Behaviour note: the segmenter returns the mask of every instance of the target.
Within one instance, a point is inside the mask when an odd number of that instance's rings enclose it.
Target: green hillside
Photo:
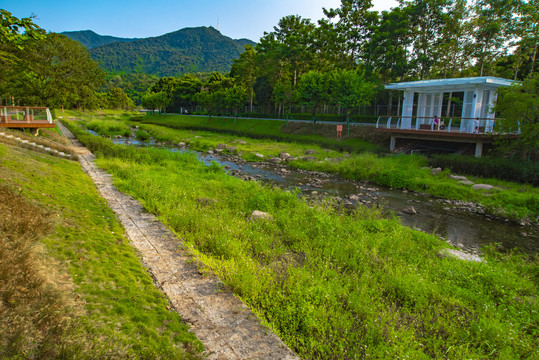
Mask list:
[[[82,31],[69,31],[60,33],[72,39],[81,43],[85,48],[90,49],[116,42],[130,42],[135,41],[140,39],[136,38],[121,38],[117,37],[100,35],[90,30],[84,30]]]
[[[90,53],[93,59],[97,61],[103,70],[114,73],[123,72],[129,73],[140,72],[161,76],[173,76],[189,72],[207,72],[216,71],[225,72],[230,70],[233,60],[239,57],[246,43],[255,44],[248,39],[234,40],[225,36],[212,27],[196,27],[183,29],[157,37],[147,38],[129,42],[116,42],[90,49]]]

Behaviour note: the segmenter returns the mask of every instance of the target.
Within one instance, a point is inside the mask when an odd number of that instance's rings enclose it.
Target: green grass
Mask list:
[[[0,184],[5,184],[39,207],[51,212],[51,220],[54,230],[40,241],[51,260],[45,262],[63,270],[73,285],[67,296],[77,302],[72,318],[77,324],[75,337],[81,338],[82,348],[73,349],[69,358],[167,358],[193,359],[201,357],[202,345],[188,330],[178,314],[168,309],[168,300],[154,285],[150,276],[141,263],[134,248],[130,245],[118,220],[98,193],[91,179],[83,172],[78,163],[23,149],[0,144]],[[27,357],[23,351],[20,356]]]
[[[278,121],[250,120],[239,121],[235,124],[243,133],[247,129],[261,138],[264,133],[269,134],[270,139],[242,137],[237,134],[199,130],[192,124],[208,122],[214,127],[222,121],[221,127],[231,126],[230,120],[214,118],[211,122],[203,117],[172,116],[162,117],[155,116],[144,116],[144,122],[155,122],[163,125],[155,125],[134,123],[154,137],[158,141],[172,143],[187,142],[192,150],[204,151],[215,148],[220,142],[237,148],[236,152],[249,161],[262,161],[253,154],[258,153],[265,155],[265,159],[278,156],[283,151],[297,157],[303,155],[307,149],[315,150],[314,156],[319,161],[292,161],[290,166],[306,170],[312,170],[331,173],[353,180],[366,180],[384,186],[411,190],[429,194],[441,198],[474,202],[484,205],[489,213],[516,220],[527,219],[537,222],[539,215],[539,191],[535,186],[469,176],[473,182],[493,185],[498,187],[491,191],[473,190],[470,185],[461,184],[456,180],[449,178],[449,170],[433,176],[426,167],[428,162],[421,156],[397,155],[380,156],[369,152],[363,152],[348,154],[309,142],[310,136],[294,135],[294,139],[303,138],[302,142],[293,142],[290,137],[286,142],[275,141],[270,138],[282,130],[283,123]],[[247,144],[242,144],[237,140],[246,140]],[[199,128],[208,128],[212,127],[204,125]]]
[[[84,134],[74,129],[82,141],[99,155],[98,164],[112,173],[118,187],[141,201],[146,209],[158,215],[184,240],[185,245],[239,296],[304,359],[337,358],[369,358],[378,359],[399,358],[500,359],[531,358],[539,356],[537,285],[539,270],[536,259],[488,252],[484,263],[470,263],[440,256],[439,251],[447,245],[434,237],[399,225],[398,220],[382,219],[376,210],[361,208],[351,214],[340,212],[327,203],[306,203],[290,193],[229,177],[218,165],[204,166],[191,154],[181,154],[155,149],[140,149],[115,145],[108,140]],[[268,212],[274,219],[254,221],[249,219],[253,209]]]
[[[235,122],[233,118],[202,117],[179,115],[168,115],[166,116],[149,114],[143,117],[138,116],[133,118],[143,123],[161,125],[177,129],[200,130],[205,130],[238,136],[246,136],[246,137],[297,143],[312,144],[331,149],[352,152],[368,151],[375,152],[382,152],[381,147],[357,137],[344,137],[342,141],[335,138],[334,126],[329,133],[325,133],[326,126],[317,125],[315,132],[299,136],[293,133],[293,129],[297,128],[297,124],[290,123],[287,125],[287,121],[269,120],[245,119],[237,119]],[[356,131],[361,132],[359,127],[355,127]],[[290,128],[290,133],[288,133],[288,125]]]

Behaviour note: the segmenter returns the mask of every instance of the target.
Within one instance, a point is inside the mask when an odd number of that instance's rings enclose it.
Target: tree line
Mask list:
[[[200,82],[190,75],[165,80],[177,87],[166,86],[165,94],[153,95],[164,90],[158,84],[150,89],[145,105],[158,108],[157,98],[161,97],[161,105],[173,111],[198,105],[215,112],[236,109],[234,102],[245,97],[245,103],[252,112],[254,105],[272,107],[278,115],[293,106],[303,106],[314,112],[323,105],[335,104],[339,112],[346,113],[347,105],[335,98],[335,92],[329,90],[328,79],[335,81],[337,73],[353,76],[352,85],[361,82],[365,92],[359,96],[363,100],[355,106],[376,101],[389,102],[388,93],[380,91],[384,83],[427,79],[492,75],[523,81],[537,72],[537,55],[539,35],[539,0],[476,0],[469,3],[465,0],[422,0],[400,1],[398,6],[388,11],[373,11],[371,0],[342,0],[339,8],[323,9],[326,18],[314,23],[297,15],[283,17],[272,31],[264,34],[256,46],[246,45],[245,50],[235,61],[228,76],[213,75]],[[319,83],[319,90],[326,89],[316,100],[315,82]],[[228,95],[224,93],[226,88],[234,88]],[[240,98],[233,100],[232,91]]]
[[[391,96],[382,88],[384,83],[435,78],[490,75],[522,80],[537,73],[537,51],[539,36],[539,0],[475,0],[469,3],[465,0],[422,0],[400,1],[398,6],[388,11],[373,11],[371,0],[342,0],[339,8],[323,9],[325,18],[316,23],[296,15],[284,16],[271,32],[265,33],[256,46],[246,45],[245,50],[233,63],[230,73],[190,74],[159,79],[141,74],[104,74],[79,44],[59,34],[46,34],[28,19],[18,20],[2,9],[2,31],[0,40],[1,62],[0,94],[5,102],[13,99],[22,104],[85,108],[106,107],[125,108],[134,106],[133,101],[147,108],[175,112],[203,108],[210,113],[241,113],[246,106],[251,113],[255,106],[266,106],[281,116],[299,106],[313,116],[330,105],[345,118],[350,116],[351,110],[373,102],[391,103]],[[17,34],[20,38],[15,41],[5,34]]]

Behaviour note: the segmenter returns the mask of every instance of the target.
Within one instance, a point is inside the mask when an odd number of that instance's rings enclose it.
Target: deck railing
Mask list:
[[[14,124],[12,125],[21,124],[44,123],[53,124],[51,113],[47,107],[14,106],[0,106],[0,124]]]
[[[439,117],[437,124],[434,117],[402,117],[380,116],[377,121],[376,128],[399,129],[423,131],[435,131],[456,132],[474,134],[486,134],[493,133],[495,129],[496,120],[489,118],[471,118],[449,117]]]

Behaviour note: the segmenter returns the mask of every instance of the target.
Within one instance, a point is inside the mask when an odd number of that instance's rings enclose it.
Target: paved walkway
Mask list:
[[[214,276],[201,274],[192,262],[192,258],[182,247],[182,241],[170,231],[151,214],[145,212],[139,202],[120,192],[112,184],[111,176],[94,165],[95,157],[61,123],[59,125],[64,135],[70,139],[75,147],[82,167],[91,176],[102,195],[115,212],[125,228],[127,236],[138,250],[144,264],[150,271],[156,283],[168,297],[175,309],[190,326],[191,330],[205,346],[208,359],[299,359],[272,331],[262,326],[256,317],[243,302],[227,291],[222,283]]]

